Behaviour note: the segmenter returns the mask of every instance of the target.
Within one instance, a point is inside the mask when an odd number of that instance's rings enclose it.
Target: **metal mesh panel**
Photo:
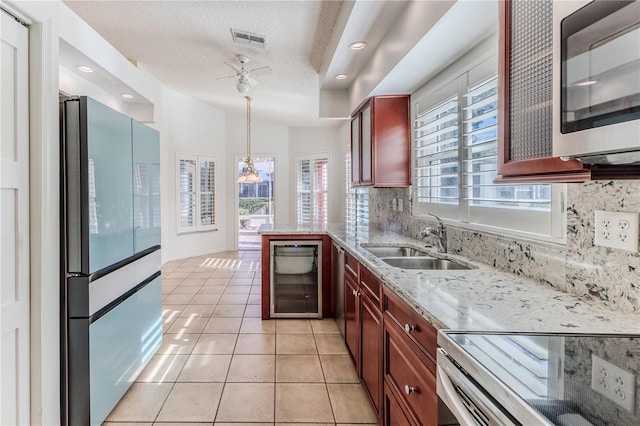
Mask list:
[[[552,156],[552,0],[511,0],[510,89],[510,160],[521,160]]]

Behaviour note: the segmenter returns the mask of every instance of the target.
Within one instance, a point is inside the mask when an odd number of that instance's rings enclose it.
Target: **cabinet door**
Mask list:
[[[361,167],[360,158],[360,116],[357,112],[351,122],[351,177],[352,185],[357,186],[360,182],[360,171]]]
[[[384,415],[383,426],[405,426],[414,424],[403,410],[400,404],[393,393],[388,386],[385,385],[384,390]]]
[[[426,426],[436,426],[438,419],[438,400],[436,392],[436,375],[427,368],[416,354],[417,348],[409,339],[403,336],[394,321],[388,321],[384,320],[384,348],[385,352],[384,365],[385,382],[400,396],[412,412],[412,416],[418,419],[419,423]]]
[[[345,315],[345,340],[356,366],[356,369],[359,373],[359,346],[360,340],[359,331],[360,300],[358,287],[357,285],[348,274],[345,274],[344,317]]]
[[[532,2],[525,0],[507,0],[500,3],[499,57],[498,84],[499,89],[498,100],[499,115],[498,142],[498,167],[499,181],[581,181],[589,178],[589,173],[583,164],[576,160],[564,161],[552,155],[552,44],[553,0],[543,0]],[[531,43],[528,34],[539,34],[535,43]]]
[[[373,184],[372,166],[373,162],[372,130],[372,105],[369,101],[361,111],[361,171],[360,182],[364,185],[369,185]]]
[[[380,406],[382,383],[382,315],[376,306],[367,295],[361,295],[361,314],[361,371],[362,381],[372,401],[377,412],[380,413]]]

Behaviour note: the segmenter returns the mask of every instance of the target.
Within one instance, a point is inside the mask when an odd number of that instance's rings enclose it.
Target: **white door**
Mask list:
[[[0,94],[0,293],[0,425],[28,425],[30,409],[29,400],[30,391],[29,312],[29,192],[28,90],[28,29],[2,10],[0,30],[1,47]]]

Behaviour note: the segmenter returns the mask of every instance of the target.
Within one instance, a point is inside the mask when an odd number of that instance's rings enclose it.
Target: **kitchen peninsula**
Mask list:
[[[566,396],[554,394],[555,380],[571,384],[572,374],[559,367],[565,358],[571,365],[571,354],[565,354],[563,336],[582,336],[585,342],[599,334],[639,335],[640,319],[638,315],[616,311],[526,278],[448,253],[441,253],[424,242],[393,233],[370,230],[357,232],[348,226],[335,224],[326,226],[298,225],[261,226],[263,267],[263,319],[269,319],[269,306],[274,293],[273,283],[278,271],[272,259],[274,245],[287,241],[294,248],[309,240],[322,241],[325,255],[316,259],[315,269],[323,275],[322,292],[332,308],[324,310],[324,316],[335,316],[361,381],[381,424],[422,424],[427,425],[454,424],[449,397],[441,396],[441,382],[446,382],[452,368],[443,373],[447,352],[438,347],[445,344],[452,351],[451,330],[462,330],[475,335],[470,351],[484,363],[482,367],[466,367],[476,373],[492,366],[498,370],[496,376],[506,383],[525,383],[525,393],[554,404]],[[524,411],[543,424],[549,424],[536,409],[524,402]],[[638,370],[635,361],[618,359],[618,363],[633,371]],[[492,343],[491,333],[511,333],[511,337]],[[591,353],[605,355],[596,346],[584,349],[581,359]],[[536,394],[529,392],[527,385],[543,381]],[[589,412],[599,404],[596,396],[583,410]],[[628,415],[620,411],[613,418],[627,419]],[[557,371],[564,371],[558,380],[554,377]],[[440,262],[445,267],[429,267]],[[511,410],[507,407],[488,411]],[[619,350],[615,346],[607,356]]]
[[[438,329],[497,331],[597,333],[619,333],[640,334],[640,316],[611,310],[593,301],[580,298],[517,275],[499,271],[489,266],[449,254],[436,254],[434,248],[427,248],[437,257],[442,256],[472,264],[476,268],[465,270],[405,270],[389,266],[364,248],[368,245],[411,246],[424,249],[425,242],[412,239],[396,233],[380,232],[372,229],[365,233],[356,233],[343,224],[330,224],[325,226],[295,225],[263,225],[259,231],[264,239],[272,235],[327,235],[382,281],[385,287],[393,292],[413,308],[429,323]]]

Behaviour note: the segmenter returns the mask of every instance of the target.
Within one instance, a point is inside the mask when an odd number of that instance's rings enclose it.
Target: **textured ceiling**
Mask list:
[[[268,119],[292,126],[313,126],[323,124],[318,120],[319,70],[341,6],[341,1],[264,1],[65,1],[67,5],[126,57],[133,60],[168,87],[228,111],[244,111],[245,101],[235,88],[235,79],[216,80],[234,73],[223,62],[238,64],[236,54],[245,54],[250,58],[249,69],[269,65],[273,70],[271,74],[256,76],[259,84],[247,93],[255,99],[252,104],[256,118]],[[267,49],[233,43],[230,28],[261,34],[267,37]]]

